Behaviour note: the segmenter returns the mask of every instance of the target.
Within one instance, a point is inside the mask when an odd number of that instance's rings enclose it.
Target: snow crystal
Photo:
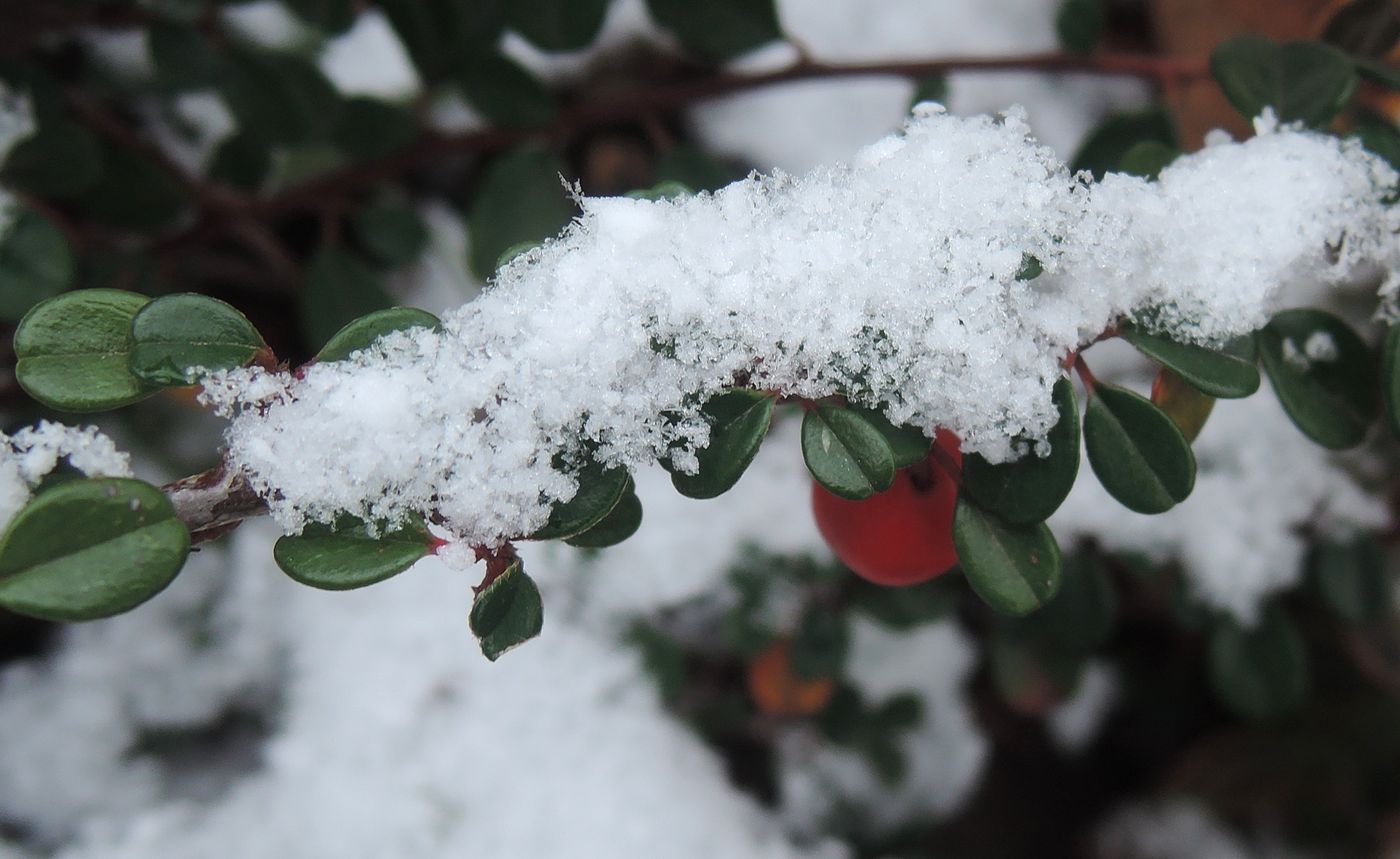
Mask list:
[[[1179,560],[1194,596],[1248,624],[1257,620],[1261,601],[1298,583],[1310,532],[1339,538],[1387,525],[1388,515],[1384,500],[1363,489],[1338,456],[1312,443],[1293,426],[1272,394],[1267,391],[1245,400],[1219,400],[1194,447],[1199,470],[1192,495],[1166,513],[1150,516],[1133,513],[1115,502],[1096,480],[1084,475],[1049,524],[1065,546],[1080,536],[1092,536],[1112,550],[1143,550],[1159,560]]]
[[[363,518],[394,521],[433,508],[464,541],[492,543],[531,532],[545,522],[551,501],[572,498],[583,439],[601,461],[635,468],[670,451],[679,465],[709,438],[699,407],[706,397],[736,382],[809,398],[841,393],[884,408],[893,421],[953,428],[968,449],[1005,459],[1013,436],[1043,438],[1055,415],[1049,396],[1062,357],[1126,313],[1197,342],[1213,343],[1261,325],[1282,280],[1303,275],[1334,282],[1365,264],[1394,262],[1384,190],[1397,179],[1393,170],[1352,143],[1290,129],[1183,157],[1153,183],[1121,174],[1089,187],[1032,138],[1018,109],[1001,120],[957,118],[928,111],[848,164],[797,177],[756,175],[719,191],[682,200],[589,199],[564,236],[510,262],[484,296],[444,318],[444,331],[394,335],[351,361],[308,367],[303,378],[251,369],[215,375],[206,386],[207,399],[234,418],[228,449],[288,530],[347,511]],[[1041,261],[1045,273],[1030,282],[1016,279],[1027,254]]]
[[[1310,335],[1304,345],[1303,351],[1310,362],[1317,362],[1324,363],[1334,361],[1338,358],[1338,349],[1333,338],[1328,332],[1319,330]]]
[[[33,489],[66,458],[72,467],[89,477],[105,476],[124,477],[131,475],[128,455],[117,450],[113,442],[94,427],[74,428],[42,420],[35,426],[22,429],[9,436],[0,431],[0,528],[7,524],[29,499]]]

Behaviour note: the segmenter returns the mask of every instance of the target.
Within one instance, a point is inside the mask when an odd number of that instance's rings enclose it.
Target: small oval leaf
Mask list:
[[[1329,449],[1345,449],[1361,443],[1378,410],[1376,374],[1371,350],[1352,328],[1335,315],[1319,310],[1297,309],[1279,312],[1257,335],[1262,363],[1278,398],[1294,423],[1313,440]]]
[[[1219,398],[1235,398],[1246,397],[1257,391],[1260,383],[1259,371],[1254,363],[1231,354],[1191,344],[1181,343],[1162,335],[1150,334],[1130,325],[1124,325],[1120,331],[1120,336],[1145,355],[1172,371],[1205,394]]]
[[[529,537],[536,540],[563,539],[583,534],[602,522],[618,504],[631,485],[631,479],[626,470],[619,467],[608,468],[592,460],[576,475],[579,485],[577,492],[569,501],[555,505],[545,526]]]
[[[1247,35],[1230,39],[1220,44],[1211,55],[1211,70],[1225,94],[1247,120],[1260,115],[1265,107],[1272,107],[1281,122],[1301,121],[1311,127],[1325,126],[1347,103],[1357,88],[1358,78],[1354,62],[1340,50],[1321,42],[1299,41],[1280,45],[1263,36]]]
[[[129,610],[151,598],[169,584],[182,567],[189,552],[190,534],[165,495],[156,487],[130,478],[70,479],[42,492],[15,517],[0,540],[0,605],[23,614],[55,621],[82,621],[110,616]]]
[[[1092,469],[1109,494],[1131,510],[1147,514],[1163,512],[1188,497],[1195,484],[1196,462],[1190,446],[1182,432],[1167,414],[1136,393],[1120,387],[1098,383],[1089,399],[1083,426],[1086,449]]]
[[[348,517],[332,526],[318,523],[309,524],[301,534],[284,536],[277,540],[273,553],[276,564],[292,579],[306,585],[327,590],[348,590],[371,585],[403,572],[429,553],[432,538],[419,522],[373,536],[362,523]]]
[[[1344,620],[1356,623],[1365,623],[1377,620],[1392,610],[1393,582],[1386,564],[1383,549],[1375,539],[1365,534],[1348,541],[1322,540],[1310,552],[1308,566],[1313,580],[1328,606]]]
[[[804,460],[815,479],[835,495],[858,501],[890,487],[894,479],[895,469],[892,451],[883,434],[858,413],[843,407],[824,405],[806,412],[802,425],[801,443]]]
[[[1214,398],[1205,394],[1168,369],[1163,367],[1154,380],[1151,392],[1151,402],[1165,412],[1181,430],[1187,441],[1192,442],[1199,436],[1216,402]]]
[[[933,441],[919,428],[912,426],[895,426],[881,410],[853,406],[851,410],[862,418],[881,433],[890,448],[896,469],[906,468],[922,461],[928,456]]]
[[[430,312],[408,307],[395,307],[374,312],[354,320],[335,333],[317,355],[314,360],[321,362],[330,362],[348,359],[354,352],[368,348],[381,337],[391,332],[421,328],[436,330],[440,328],[440,320]]]
[[[196,294],[176,294],[159,297],[143,307],[133,319],[128,364],[133,374],[144,383],[156,386],[179,386],[193,383],[192,370],[199,367],[208,370],[237,368],[247,365],[266,345],[257,330],[238,310],[219,300]]]
[[[64,233],[44,216],[31,209],[20,209],[7,230],[0,230],[0,319],[16,323],[39,302],[62,293],[72,285],[76,269],[74,253]]]
[[[1053,598],[1060,588],[1062,577],[1060,549],[1049,529],[1044,523],[1028,526],[1011,525],[982,510],[965,498],[959,498],[953,520],[953,538],[961,567],[974,591],[996,611],[1018,616],[1027,614]]]
[[[507,651],[535,637],[541,632],[543,623],[542,599],[537,586],[529,576],[524,573],[520,562],[516,561],[476,596],[470,614],[470,627],[479,640],[482,652],[489,660],[494,661]]]
[[[130,372],[128,365],[132,319],[150,300],[144,295],[109,289],[90,289],[66,293],[37,304],[21,321],[14,338],[17,380],[27,393],[44,404],[64,411],[81,412],[111,409],[140,400],[153,391]]]
[[[963,465],[966,491],[978,504],[1014,524],[1033,524],[1045,520],[1059,508],[1073,487],[1080,465],[1080,418],[1072,383],[1066,378],[1060,378],[1053,388],[1053,399],[1060,416],[1047,437],[1052,449],[1044,458],[1030,451],[1017,461],[994,465],[978,454],[969,454]]]
[[[710,444],[695,453],[700,464],[697,473],[689,475],[672,470],[672,482],[676,489],[687,497],[703,499],[717,497],[730,489],[738,481],[757,453],[770,427],[776,402],[774,395],[739,389],[720,394],[703,407],[711,426]]]
[[[1209,674],[1216,693],[1231,710],[1249,719],[1261,720],[1283,714],[1300,704],[1305,697],[1309,684],[1307,656],[1302,638],[1291,619],[1278,607],[1270,607],[1256,627],[1246,629],[1231,621],[1222,622],[1212,634],[1209,646]]]
[[[609,514],[588,530],[565,540],[569,545],[580,548],[602,548],[618,544],[629,538],[639,529],[643,516],[643,508],[635,492],[629,491],[620,499]]]

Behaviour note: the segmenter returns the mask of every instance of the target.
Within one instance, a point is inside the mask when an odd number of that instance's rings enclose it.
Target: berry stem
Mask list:
[[[1074,357],[1074,369],[1079,376],[1087,392],[1092,395],[1096,388],[1098,383],[1096,378],[1085,361],[1082,355],[1076,353]]]

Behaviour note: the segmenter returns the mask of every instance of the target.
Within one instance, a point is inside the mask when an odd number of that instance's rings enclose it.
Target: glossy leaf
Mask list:
[[[745,390],[734,390],[715,396],[703,409],[712,427],[708,446],[696,452],[699,468],[696,474],[690,475],[672,470],[672,483],[680,493],[691,498],[713,498],[726,492],[738,481],[757,453],[769,429],[777,398],[767,394]]]
[[[337,248],[325,248],[313,258],[306,271],[300,296],[301,322],[308,340],[313,344],[325,344],[342,329],[364,316],[391,307],[395,302],[381,284],[378,276],[355,256]]]
[[[65,118],[41,123],[35,132],[17,142],[4,161],[0,174],[7,185],[16,190],[44,197],[65,199],[86,191],[96,184],[104,169],[104,150],[94,133],[85,127]]]
[[[353,224],[357,238],[366,251],[384,264],[391,266],[404,266],[417,260],[427,246],[430,238],[428,229],[423,220],[411,206],[386,203],[378,203],[363,208],[354,217]]]
[[[1271,607],[1264,613],[1257,627],[1245,628],[1231,621],[1222,622],[1212,634],[1209,646],[1209,673],[1216,693],[1231,710],[1246,718],[1260,720],[1278,716],[1298,706],[1305,697],[1310,682],[1307,657],[1302,638],[1291,619],[1279,608]]]
[[[1146,140],[1134,144],[1123,154],[1118,166],[1118,172],[1139,176],[1151,180],[1156,180],[1162,171],[1179,157],[1181,153],[1175,146],[1155,140]]]
[[[1348,541],[1322,540],[1313,547],[1309,557],[1309,572],[1326,603],[1342,619],[1355,623],[1363,623],[1377,620],[1393,609],[1393,582],[1388,570],[1383,549],[1375,539],[1363,534]]]
[[[535,637],[541,632],[543,624],[543,610],[541,596],[537,586],[523,570],[520,562],[516,561],[476,596],[470,614],[470,627],[478,638],[483,654],[493,662],[507,651]]]
[[[1168,415],[1140,395],[1120,387],[1098,383],[1089,399],[1083,429],[1087,454],[1092,468],[1104,488],[1117,500],[1131,510],[1147,514],[1164,512],[1189,496],[1195,482],[1196,462],[1189,444],[1181,431]]]
[[[1188,442],[1193,442],[1199,435],[1212,411],[1216,399],[1205,394],[1168,369],[1162,368],[1154,381],[1151,392],[1151,401],[1168,415],[1181,431]]]
[[[354,320],[334,334],[316,356],[315,360],[325,362],[344,360],[357,351],[367,348],[387,333],[418,328],[437,330],[440,326],[440,320],[432,314],[419,309],[406,307],[394,307],[374,312]]]
[[[1326,126],[1349,101],[1358,83],[1353,60],[1336,48],[1321,42],[1290,42],[1281,45],[1261,36],[1247,35],[1230,39],[1217,47],[1211,57],[1211,71],[1232,104],[1249,120],[1259,116],[1265,107],[1273,107],[1279,120],[1286,122],[1299,121],[1314,127]]]
[[[480,53],[464,57],[458,65],[455,77],[465,97],[476,109],[499,125],[510,127],[526,128],[545,124],[555,115],[557,107],[554,97],[541,81],[527,69],[504,55],[492,53]]]
[[[509,26],[533,44],[546,51],[573,51],[587,46],[600,30],[609,5],[608,0],[511,0],[504,6],[504,13]]]
[[[674,34],[684,47],[702,57],[718,60],[728,59],[783,38],[774,0],[708,0],[699,4],[685,0],[647,0],[647,7],[654,21]]]
[[[1237,398],[1249,396],[1258,390],[1260,382],[1258,369],[1255,363],[1224,352],[1173,340],[1164,335],[1149,333],[1131,325],[1123,325],[1119,335],[1145,355],[1166,367],[1204,393],[1217,398]]]
[[[1011,523],[1028,525],[1043,521],[1056,511],[1072,489],[1080,467],[1080,417],[1072,383],[1066,378],[1060,378],[1054,386],[1053,397],[1059,416],[1047,439],[1050,445],[1049,455],[1042,457],[1030,450],[1017,461],[994,465],[978,454],[969,454],[963,461],[964,490],[981,506]]]
[[[1056,29],[1061,45],[1070,53],[1087,54],[1093,51],[1101,36],[1106,23],[1107,12],[1105,0],[1062,0],[1056,19]]]
[[[1012,525],[981,509],[965,498],[959,498],[954,515],[953,537],[960,565],[974,591],[995,610],[1012,615],[1025,615],[1046,603],[1059,591],[1062,579],[1062,567],[1059,547],[1045,523],[1028,526]]]
[[[483,279],[490,277],[497,261],[506,250],[524,242],[536,242],[557,235],[573,216],[574,208],[565,193],[559,177],[568,170],[563,163],[544,150],[532,147],[522,147],[496,160],[485,170],[471,207],[468,225],[471,238],[470,261],[473,272]]]
[[[601,523],[617,506],[632,487],[631,479],[626,470],[619,467],[606,467],[594,461],[590,461],[576,476],[579,485],[576,493],[569,501],[555,504],[546,525],[530,537],[537,540],[564,539],[582,535]]]
[[[266,345],[255,327],[235,308],[219,300],[200,295],[186,293],[160,297],[145,305],[136,315],[132,323],[129,368],[139,380],[153,386],[179,386],[194,383],[190,371],[195,368],[230,369],[247,365]]]
[[[1151,141],[1173,147],[1177,147],[1177,132],[1170,112],[1162,107],[1151,107],[1142,110],[1115,114],[1096,127],[1083,142],[1071,161],[1071,170],[1089,170],[1097,180],[1102,178],[1105,173],[1117,170],[1128,152],[1141,143]]]
[[[23,614],[56,621],[83,621],[125,612],[153,597],[170,583],[183,565],[190,547],[190,535],[164,494],[157,488],[133,479],[71,479],[43,492],[18,513],[0,540],[0,605]]]
[[[603,548],[621,543],[632,536],[640,527],[643,516],[643,508],[635,492],[628,485],[629,489],[605,517],[586,531],[564,540],[570,545],[580,548]]]
[[[896,469],[905,468],[922,461],[928,456],[932,442],[919,427],[894,425],[881,410],[853,406],[851,410],[881,433],[890,448]]]
[[[62,231],[44,216],[30,209],[22,208],[16,212],[8,230],[0,234],[0,320],[17,322],[35,305],[68,289],[73,284],[76,264],[72,248]]]
[[[83,412],[115,408],[143,398],[152,390],[131,373],[128,366],[131,324],[138,311],[150,300],[146,296],[115,290],[97,289],[69,292],[38,304],[23,318],[15,334],[16,376],[23,389],[42,403],[64,411]]]
[[[335,525],[309,524],[301,535],[282,536],[275,544],[273,553],[276,563],[291,578],[305,585],[328,590],[345,590],[363,587],[385,580],[406,570],[431,551],[431,535],[418,523],[371,536],[364,524],[348,518]]]
[[[814,478],[831,492],[845,498],[859,500],[888,488],[894,480],[895,467],[890,446],[881,432],[860,414],[843,407],[824,405],[806,412],[802,425],[801,443],[804,459]]]
[[[1346,449],[1362,442],[1378,410],[1375,362],[1370,348],[1348,324],[1332,314],[1316,310],[1296,309],[1279,312],[1257,335],[1261,361],[1278,398],[1295,424],[1314,441],[1331,449]]]

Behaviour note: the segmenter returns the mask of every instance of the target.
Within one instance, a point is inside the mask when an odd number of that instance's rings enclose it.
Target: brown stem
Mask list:
[[[1082,355],[1075,353],[1074,367],[1088,393],[1092,394],[1096,388],[1098,383],[1096,378],[1091,371]]]
[[[187,527],[195,544],[214,539],[228,532],[244,521],[267,513],[267,505],[253,490],[241,473],[232,471],[222,463],[213,469],[167,484],[162,489],[175,507],[176,515]]]
[[[514,564],[520,560],[513,544],[507,542],[498,548],[492,549],[485,546],[474,546],[478,560],[486,560],[486,572],[480,584],[473,587],[474,594],[480,594],[509,569]]]

